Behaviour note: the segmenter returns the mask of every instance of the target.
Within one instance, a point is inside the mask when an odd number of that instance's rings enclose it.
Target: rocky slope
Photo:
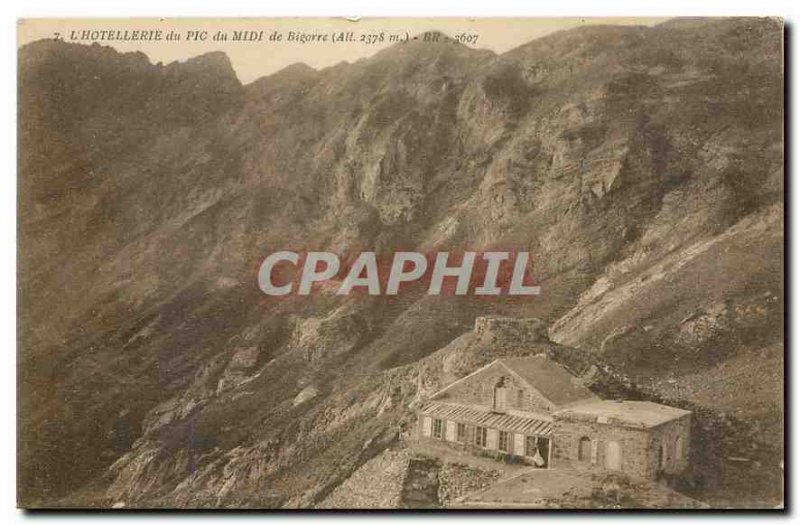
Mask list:
[[[397,45],[362,61],[316,71],[298,64],[243,87],[223,54],[213,53],[181,63],[152,65],[143,54],[119,54],[111,48],[39,41],[19,49],[20,225],[19,293],[20,501],[24,505],[237,506],[309,507],[323,502],[351,473],[393,443],[411,416],[409,407],[434,385],[464,374],[472,366],[503,352],[536,353],[541,345],[583,373],[606,371],[597,388],[630,388],[718,412],[767,452],[765,485],[754,502],[780,500],[777,465],[782,446],[783,242],[783,26],[769,19],[676,20],[654,27],[589,27],[552,34],[498,56],[451,43]],[[542,295],[533,300],[432,298],[413,290],[397,298],[316,296],[308,300],[267,298],[257,289],[256,272],[263,256],[275,249],[359,250],[516,248],[532,251]],[[553,341],[521,339],[482,347],[469,339],[475,316],[487,314],[542,318]],[[695,485],[695,497],[722,504],[747,504],[734,484],[739,475],[721,464],[703,471],[709,482]],[[756,369],[747,365],[765,352],[773,357]]]

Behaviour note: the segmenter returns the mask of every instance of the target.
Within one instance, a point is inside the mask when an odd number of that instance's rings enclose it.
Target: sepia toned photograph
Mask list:
[[[22,18],[17,21],[17,506],[24,509],[439,510],[785,510],[785,456],[784,20],[778,17],[574,18]]]

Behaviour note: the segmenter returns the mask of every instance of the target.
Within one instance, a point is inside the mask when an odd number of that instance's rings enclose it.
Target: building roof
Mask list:
[[[432,401],[422,407],[421,414],[458,422],[494,428],[501,430],[517,432],[530,435],[549,436],[553,431],[553,422],[535,414],[509,413],[497,413],[481,407]]]
[[[579,404],[554,412],[553,416],[557,419],[564,419],[588,421],[629,426],[641,428],[651,428],[679,418],[691,413],[690,411],[647,401],[626,401],[597,400]]]
[[[557,407],[571,404],[582,400],[595,399],[596,397],[589,389],[582,385],[578,379],[559,364],[553,361],[543,354],[530,357],[502,358],[497,360],[538,391]]]

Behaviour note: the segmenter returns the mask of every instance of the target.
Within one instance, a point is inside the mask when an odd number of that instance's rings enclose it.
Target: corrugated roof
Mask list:
[[[536,389],[556,406],[562,406],[579,401],[597,398],[590,390],[581,384],[579,380],[559,364],[541,354],[533,357],[505,358],[498,359],[501,363],[514,372]]]
[[[498,413],[476,407],[435,401],[431,401],[422,408],[421,412],[426,415],[453,421],[472,424],[531,435],[548,436],[552,433],[553,423],[548,420],[532,416],[523,416],[519,414]]]

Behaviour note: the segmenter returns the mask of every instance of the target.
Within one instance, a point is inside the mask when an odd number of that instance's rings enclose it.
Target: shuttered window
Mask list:
[[[487,431],[486,427],[481,427],[479,426],[475,428],[475,445],[482,447],[486,447],[487,443]]]
[[[500,431],[499,436],[499,444],[498,446],[499,450],[506,452],[510,452],[510,434],[504,431]]]
[[[433,433],[434,437],[438,439],[442,439],[443,435],[443,421],[440,419],[434,419],[433,424]]]

